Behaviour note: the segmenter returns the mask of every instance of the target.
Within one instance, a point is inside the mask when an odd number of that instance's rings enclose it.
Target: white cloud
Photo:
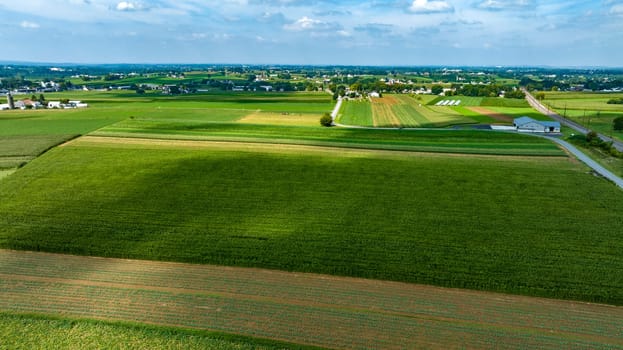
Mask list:
[[[623,15],[623,4],[618,4],[616,5],[615,5],[611,8],[609,13],[612,15]]]
[[[39,24],[27,21],[22,21],[20,24],[20,25],[22,28],[31,29],[36,29],[40,28],[40,26]]]
[[[502,10],[514,8],[527,8],[534,7],[534,4],[532,0],[485,0],[478,4],[477,7],[488,10]]]
[[[119,2],[116,7],[116,10],[121,11],[132,11],[141,9],[142,7],[141,5],[136,3],[123,1],[121,2]]]
[[[284,28],[288,30],[297,31],[307,30],[314,29],[314,27],[319,25],[323,23],[322,21],[309,18],[306,15],[295,22],[290,24],[285,25]]]
[[[433,1],[423,0],[414,0],[409,9],[411,12],[418,13],[433,13],[452,12],[454,11],[454,7],[445,1],[431,0]]]
[[[292,23],[284,25],[284,29],[291,31],[297,31],[320,30],[324,31],[327,30],[338,30],[342,28],[338,24],[325,22],[320,20],[314,19],[305,16]]]

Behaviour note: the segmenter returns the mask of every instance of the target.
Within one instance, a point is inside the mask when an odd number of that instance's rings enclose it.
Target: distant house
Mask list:
[[[47,108],[62,108],[61,106],[61,102],[59,101],[49,101],[48,104]]]
[[[375,91],[371,92],[369,94],[370,99],[371,98],[380,98],[380,93]]]
[[[88,106],[88,104],[86,103],[81,103],[83,102],[76,100],[72,100],[74,101],[69,101],[69,105],[73,106],[73,108],[87,108]]]
[[[560,133],[561,129],[561,126],[559,122],[549,121],[539,121],[526,116],[514,119],[514,126],[518,131],[523,132],[548,133]]]

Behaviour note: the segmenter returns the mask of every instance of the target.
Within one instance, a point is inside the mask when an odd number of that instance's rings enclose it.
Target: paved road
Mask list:
[[[340,109],[343,102],[343,99],[340,97],[339,96],[336,104],[332,112],[331,111],[331,116],[334,123],[336,118],[338,114]]]
[[[563,117],[556,113],[552,111],[541,103],[524,88],[522,90],[526,95],[526,99],[532,107],[541,113],[553,119],[558,121],[562,124],[582,134],[587,134],[590,130],[581,125]],[[611,138],[607,136],[602,134],[598,134],[601,139],[606,142],[613,142],[613,146],[619,151],[623,152],[623,142],[618,141]]]
[[[606,169],[596,162],[587,156],[574,146],[567,142],[563,140],[554,137],[542,136],[560,145],[576,156],[580,160],[590,167],[597,173],[602,176],[616,184],[618,187],[623,188],[623,179],[622,179]]]

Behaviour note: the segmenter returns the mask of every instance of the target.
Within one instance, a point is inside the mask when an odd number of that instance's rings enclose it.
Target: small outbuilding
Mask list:
[[[561,129],[561,125],[559,122],[551,121],[541,121],[525,116],[518,118],[514,119],[514,124],[513,124],[517,131],[522,132],[545,133],[560,133]]]

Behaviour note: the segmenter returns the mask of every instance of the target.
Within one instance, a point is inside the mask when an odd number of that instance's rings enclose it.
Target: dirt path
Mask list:
[[[513,117],[493,111],[483,107],[467,107],[468,109],[472,111],[492,118],[500,122],[513,124]]]
[[[121,320],[213,330],[335,348],[499,348],[623,348],[623,308],[605,305],[563,301],[442,288],[402,283],[266,270],[75,256],[0,250],[0,310],[51,314],[114,320]]]

